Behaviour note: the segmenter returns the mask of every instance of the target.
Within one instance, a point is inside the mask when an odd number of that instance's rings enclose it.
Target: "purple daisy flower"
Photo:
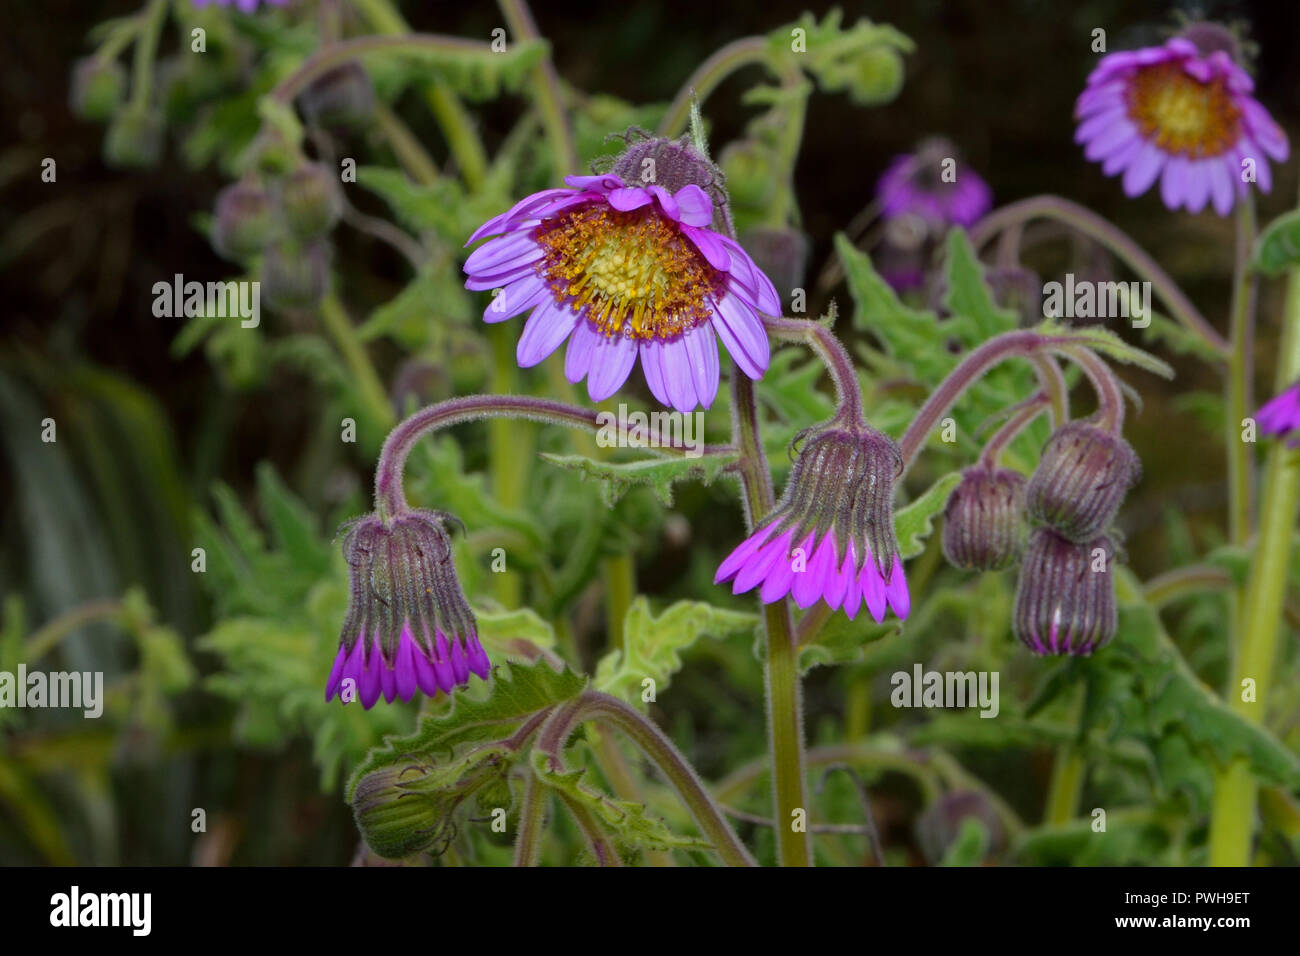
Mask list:
[[[244,13],[253,13],[261,1],[276,6],[285,6],[289,0],[192,0],[193,5],[197,8],[202,8],[212,5],[227,7],[234,6]]]
[[[1255,415],[1257,426],[1261,432],[1285,438],[1300,429],[1300,381],[1277,395],[1262,406]],[[1300,437],[1295,437],[1288,443],[1293,447],[1300,447]]]
[[[1267,157],[1282,163],[1290,153],[1286,134],[1252,95],[1253,81],[1227,49],[1230,33],[1211,25],[1199,25],[1159,46],[1113,53],[1100,59],[1076,105],[1075,116],[1079,124],[1075,137],[1089,160],[1100,163],[1107,176],[1123,174],[1123,190],[1130,198],[1142,194],[1159,179],[1161,197],[1167,208],[1200,212],[1210,201],[1218,215],[1227,216],[1237,198],[1246,196],[1245,173],[1253,167],[1254,179],[1265,194],[1271,190],[1271,173]]]
[[[945,139],[933,136],[919,144],[915,152],[895,157],[877,184],[876,195],[881,207],[881,215],[886,221],[915,216],[924,222],[926,232],[944,233],[951,224],[969,228],[991,208],[992,194],[984,180],[968,167],[955,167],[945,162],[957,160],[956,149]],[[946,181],[945,171],[950,168],[955,172],[955,181]]]
[[[801,608],[809,608],[820,600],[854,618],[863,602],[876,622],[882,621],[889,606],[901,620],[910,612],[910,597],[894,531],[892,501],[895,480],[902,467],[897,445],[882,433],[869,429],[829,428],[810,436],[796,459],[781,499],[770,515],[719,565],[715,584],[734,579],[733,593],[739,594],[761,585],[760,599],[767,604],[791,595]]]
[[[692,182],[671,193],[660,185],[630,186],[616,174],[566,177],[568,187],[540,191],[484,224],[468,240],[498,236],[473,252],[465,263],[468,290],[501,289],[484,313],[485,322],[498,322],[531,311],[517,346],[520,367],[536,366],[568,340],[564,372],[571,383],[586,378],[589,397],[598,402],[615,393],[626,380],[639,355],[648,386],[659,402],[685,412],[713,403],[719,384],[719,356],[715,332],[742,373],[760,379],[769,364],[769,343],[760,313],[779,315],[782,307],[772,284],[736,241],[711,229],[716,209],[707,191]]]
[[[417,510],[404,513],[386,522],[374,514],[354,521],[345,532],[343,548],[351,570],[351,595],[337,655],[327,682],[326,701],[338,694],[344,702],[359,698],[365,710],[373,706],[381,695],[390,703],[399,698],[408,702],[418,689],[430,696],[467,684],[471,673],[487,680],[491,666],[478,638],[473,614],[467,604],[455,572],[444,522],[453,519],[441,512]]]

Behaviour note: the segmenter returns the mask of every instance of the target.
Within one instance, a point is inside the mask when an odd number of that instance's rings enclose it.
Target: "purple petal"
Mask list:
[[[637,187],[623,187],[610,192],[607,197],[610,206],[619,211],[631,211],[646,206],[653,201],[652,196],[644,189]]]
[[[635,362],[638,350],[635,340],[618,333],[612,336],[597,334],[597,341],[592,351],[590,368],[587,379],[588,394],[592,401],[599,402],[613,395],[625,382]]]
[[[686,350],[694,383],[694,391],[699,403],[706,409],[710,407],[716,397],[720,374],[720,365],[717,344],[711,325],[705,324],[684,334],[683,339],[687,346]]]
[[[657,339],[646,339],[641,342],[639,349],[642,370],[648,386],[652,394],[661,405],[670,406],[671,402],[665,381],[663,365],[665,358],[663,346]]]
[[[718,584],[728,580],[738,573],[754,554],[768,539],[776,525],[770,524],[759,528],[732,551],[723,561],[720,565],[714,579],[714,583]]]
[[[581,321],[575,327],[569,341],[565,361],[565,372],[567,380],[572,383],[580,382],[589,372],[593,353],[601,334],[588,321]]]
[[[910,596],[904,571],[902,560],[896,553],[893,557],[893,563],[889,582],[885,589],[889,604],[899,619],[906,619],[910,611]]]
[[[730,270],[732,259],[726,248],[718,235],[707,229],[681,225],[681,231],[700,252],[713,268],[725,272]]]
[[[611,174],[603,174],[601,175],[576,175],[566,176],[564,180],[566,184],[576,189],[597,192],[603,195],[626,186],[619,177]]]
[[[557,305],[553,300],[543,303],[537,307],[527,321],[517,346],[517,362],[521,368],[528,368],[536,365],[553,353],[573,331],[578,321],[577,315],[566,305]]]
[[[1126,195],[1136,197],[1148,189],[1159,174],[1165,159],[1165,153],[1152,143],[1146,143],[1125,172],[1123,179],[1123,188]]]
[[[550,291],[545,282],[535,274],[530,274],[504,287],[492,299],[483,312],[484,321],[490,323],[505,321],[531,309],[550,296]]]
[[[662,187],[657,185],[649,185],[646,190],[652,195],[667,218],[675,222],[680,220],[680,211],[676,202],[670,193]]]
[[[684,225],[696,227],[706,227],[712,222],[714,213],[712,202],[707,193],[700,187],[694,184],[690,184],[681,188],[674,196],[680,212],[680,222]]]
[[[770,345],[761,319],[733,295],[724,294],[719,300],[715,300],[715,320],[712,324],[736,364],[751,379],[761,378],[767,368],[770,357]]]

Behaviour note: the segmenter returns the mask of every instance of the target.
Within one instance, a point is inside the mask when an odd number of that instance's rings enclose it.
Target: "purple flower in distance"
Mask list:
[[[386,701],[411,700],[417,689],[432,697],[468,683],[471,672],[486,680],[491,665],[478,639],[474,617],[465,600],[453,565],[445,521],[456,520],[441,512],[413,510],[386,521],[373,514],[350,523],[344,533],[343,548],[351,574],[350,600],[337,655],[326,685],[326,701],[337,693],[344,702],[358,698],[367,711],[382,695]]]
[[[1253,96],[1253,80],[1233,58],[1235,43],[1229,32],[1211,24],[1198,24],[1160,46],[1109,54],[1098,62],[1076,104],[1075,117],[1079,124],[1075,137],[1089,160],[1100,163],[1107,176],[1123,174],[1124,194],[1136,198],[1160,179],[1160,195],[1167,208],[1200,212],[1210,202],[1219,215],[1227,216],[1237,198],[1246,196],[1247,181],[1256,181],[1264,193],[1272,188],[1268,157],[1281,163],[1289,156],[1288,137]]]
[[[1280,393],[1262,406],[1255,415],[1256,423],[1262,433],[1283,437],[1292,436],[1300,427],[1300,381]],[[1291,438],[1289,445],[1300,448],[1300,436]]]
[[[863,603],[877,623],[883,620],[889,606],[901,620],[910,612],[910,597],[894,531],[892,500],[895,481],[902,468],[897,445],[882,433],[863,427],[855,429],[833,427],[811,434],[798,454],[780,501],[770,515],[720,564],[714,583],[733,580],[733,593],[742,593],[761,585],[760,600],[769,604],[790,595],[801,608],[809,608],[820,600],[854,618]]]
[[[202,8],[212,5],[227,7],[233,6],[244,13],[253,13],[261,1],[276,6],[285,6],[289,0],[192,0],[193,5],[197,8]]]
[[[567,176],[568,187],[537,192],[480,227],[468,241],[497,236],[470,254],[465,266],[468,290],[500,289],[483,314],[486,322],[499,322],[529,311],[516,356],[521,367],[538,365],[567,340],[564,372],[571,383],[586,378],[589,398],[600,402],[622,387],[638,357],[651,392],[660,403],[684,411],[712,405],[719,384],[719,357],[715,332],[743,374],[760,379],[769,362],[769,344],[760,313],[781,314],[776,289],[737,242],[714,230],[715,206],[707,191],[692,182],[672,192],[659,185],[629,185],[618,175]]]
[[[963,164],[959,169],[956,149],[945,139],[932,137],[919,144],[915,152],[895,157],[877,184],[876,195],[881,207],[881,215],[887,222],[906,217],[917,217],[925,223],[927,232],[944,233],[951,224],[969,228],[991,208],[992,193],[982,178]]]

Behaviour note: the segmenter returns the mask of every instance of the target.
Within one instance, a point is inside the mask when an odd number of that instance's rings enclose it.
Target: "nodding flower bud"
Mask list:
[[[147,106],[133,106],[129,104],[114,115],[105,135],[103,143],[103,154],[106,164],[115,168],[151,168],[159,163],[164,144],[164,124],[160,111]]]
[[[658,137],[635,140],[629,130],[629,144],[625,150],[614,162],[609,171],[630,186],[648,187],[656,185],[675,195],[681,189],[689,185],[699,186],[712,199],[714,210],[714,229],[721,228],[726,217],[727,193],[723,186],[724,178],[719,169],[708,159],[700,154],[687,139],[675,140]]]
[[[309,310],[318,305],[329,289],[331,249],[326,240],[318,240],[302,245],[289,241],[277,243],[269,248],[262,264],[261,280],[268,303],[274,308],[281,311]]]
[[[344,531],[343,550],[351,571],[350,600],[339,649],[326,689],[327,702],[337,693],[345,703],[358,696],[367,710],[383,695],[390,704],[396,697],[409,701],[417,688],[430,696],[467,684],[470,672],[487,679],[491,664],[478,639],[475,619],[464,597],[455,569],[445,522],[456,520],[443,512],[412,509],[386,521],[373,514],[353,521]]]
[[[74,114],[86,119],[104,121],[110,119],[122,104],[127,83],[125,70],[117,60],[104,60],[97,56],[91,56],[78,61],[74,67],[70,95],[70,106]]]
[[[947,560],[956,567],[977,570],[996,570],[1008,567],[1018,559],[1024,543],[1026,524],[1024,514],[1026,478],[1013,471],[978,465],[967,470],[947,501],[942,545]]]
[[[466,788],[440,787],[428,768],[417,763],[406,766],[388,766],[369,772],[358,781],[352,800],[355,822],[366,843],[375,854],[386,859],[402,859],[425,850],[441,856],[457,832],[453,814]]]
[[[292,172],[281,186],[280,203],[285,219],[294,235],[301,239],[313,239],[325,234],[333,228],[341,213],[341,194],[335,177],[321,164],[307,163]]]
[[[260,253],[267,245],[273,233],[274,223],[271,198],[263,188],[251,182],[237,182],[222,189],[216,198],[212,235],[213,248],[223,257],[232,261],[244,261]]]
[[[1072,421],[1063,426],[1052,435],[1045,446],[1038,466],[1027,487],[1026,497],[1029,514],[1073,541],[1085,541],[1107,529],[1113,520],[1125,495],[1140,473],[1140,462],[1124,438],[1086,421]]]
[[[1021,565],[1014,618],[1014,628],[1019,639],[1034,653],[1042,655],[1088,655],[1111,640],[1118,628],[1113,567],[1116,549],[1109,538],[1102,535],[1083,544],[1070,541],[1050,528],[1039,528],[1031,536]]]
[[[762,584],[760,595],[763,603],[773,603],[790,594],[801,608],[809,608],[820,599],[854,619],[862,602],[877,622],[882,621],[889,605],[901,620],[910,612],[910,598],[895,535],[892,506],[895,482],[903,467],[898,447],[888,436],[869,428],[830,427],[811,434],[799,451],[780,502],[751,535],[722,562],[715,577],[715,584],[734,578],[733,593],[742,593]]]
[[[362,125],[370,118],[375,106],[375,91],[369,75],[357,61],[348,61],[321,74],[300,95],[299,101],[303,114],[315,126],[329,129]]]
[[[958,838],[967,820],[973,820],[982,826],[988,836],[987,856],[995,856],[1004,850],[1007,844],[1005,824],[988,797],[976,790],[960,790],[943,794],[917,820],[915,831],[923,854],[930,865],[939,865]]]

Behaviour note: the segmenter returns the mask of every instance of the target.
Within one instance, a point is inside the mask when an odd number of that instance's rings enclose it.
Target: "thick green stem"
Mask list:
[[[766,708],[772,766],[778,858],[785,866],[809,866],[813,861],[807,831],[807,804],[803,758],[802,707],[796,647],[788,601],[783,600],[764,606],[766,650],[765,672]],[[741,454],[740,467],[747,519],[751,529],[775,504],[770,472],[760,441],[757,412],[752,382],[746,376],[732,371],[733,439]]]
[[[532,92],[552,151],[557,176],[578,171],[579,158],[563,105],[561,82],[552,57],[550,54],[534,68],[535,85]],[[532,15],[525,0],[499,0],[499,6],[511,32],[518,40],[540,40],[540,35]]]
[[[325,328],[342,356],[365,405],[367,414],[375,425],[382,429],[392,428],[396,419],[394,410],[380,379],[346,312],[336,296],[331,293],[324,298],[320,305],[320,315]]]
[[[1241,638],[1235,649],[1228,705],[1250,722],[1262,722],[1269,699],[1284,601],[1289,557],[1300,498],[1300,454],[1279,440],[1270,449],[1266,466],[1260,522],[1241,610]],[[1216,866],[1236,866],[1248,864],[1256,814],[1257,784],[1246,761],[1238,758],[1216,776],[1209,841],[1209,862]],[[1290,270],[1276,378],[1279,391],[1300,377],[1300,268]],[[1246,681],[1253,681],[1253,694],[1246,693]]]
[[[119,618],[124,608],[120,601],[112,599],[91,602],[70,610],[47,623],[29,637],[23,647],[24,661],[34,663],[55,648],[67,636],[83,627],[100,620]]]
[[[1076,816],[1086,770],[1086,764],[1075,742],[1061,744],[1057,750],[1044,811],[1044,823],[1051,825],[1066,825]],[[1076,688],[1075,698],[1072,702],[1073,721],[1077,725],[1082,714],[1086,688]]]
[[[1243,419],[1253,410],[1252,388],[1253,366],[1255,278],[1250,266],[1256,231],[1253,203],[1247,198],[1238,203],[1234,281],[1230,320],[1230,347],[1226,393],[1225,445],[1228,457],[1229,539],[1235,545],[1244,546],[1252,533],[1251,470],[1253,462],[1252,445],[1242,440]]]
[[[170,0],[151,0],[146,12],[144,21],[135,44],[132,76],[131,105],[142,108],[148,105],[152,89],[155,57],[162,28]]]
[[[439,81],[432,81],[425,88],[426,100],[445,137],[467,185],[475,190],[481,187],[486,178],[488,166],[487,154],[475,129],[471,117],[454,93]],[[410,33],[409,27],[389,0],[351,0],[377,32],[393,35]],[[473,43],[476,48],[487,44]]]
[[[607,636],[610,648],[621,648],[623,644],[623,629],[625,616],[636,591],[635,565],[631,555],[626,553],[604,559],[602,570],[605,586],[605,603]]]

